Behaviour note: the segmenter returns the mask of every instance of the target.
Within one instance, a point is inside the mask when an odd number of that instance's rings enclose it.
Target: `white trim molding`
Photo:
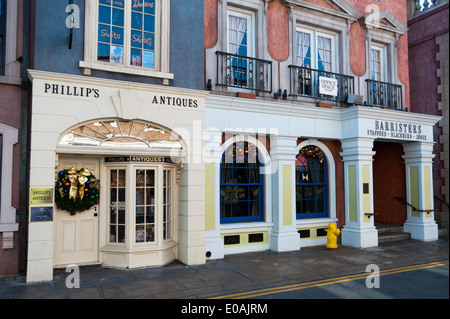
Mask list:
[[[1,186],[0,191],[1,191],[0,214],[0,232],[3,233],[3,249],[13,249],[13,244],[14,232],[18,231],[18,225],[16,222],[16,210],[12,205],[13,155],[13,146],[18,143],[18,131],[17,129],[0,123],[0,133],[3,137],[2,153],[1,180]]]

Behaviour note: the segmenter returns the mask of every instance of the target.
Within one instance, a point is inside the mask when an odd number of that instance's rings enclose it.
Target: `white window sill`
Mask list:
[[[163,79],[165,85],[169,85],[169,80],[173,80],[175,76],[171,73],[161,72],[146,69],[139,67],[128,67],[120,65],[116,65],[109,63],[89,62],[83,61],[79,61],[79,67],[84,69],[84,75],[91,75],[90,69],[105,71],[108,72],[114,72],[127,74],[134,75],[151,77]]]
[[[18,85],[21,85],[21,78],[19,77],[13,77],[0,75],[0,84]]]

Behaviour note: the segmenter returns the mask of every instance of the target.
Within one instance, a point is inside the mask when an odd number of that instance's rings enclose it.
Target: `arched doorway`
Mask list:
[[[79,264],[101,263],[107,266],[122,268],[130,268],[165,265],[177,259],[177,248],[178,236],[177,231],[178,207],[177,172],[185,150],[181,138],[166,128],[155,124],[137,120],[124,120],[113,119],[88,122],[70,129],[62,135],[57,147],[58,159],[57,172],[65,174],[69,169],[78,172],[86,168],[100,180],[100,199],[98,204],[85,211],[69,214],[58,207],[55,211],[55,267],[72,263]]]

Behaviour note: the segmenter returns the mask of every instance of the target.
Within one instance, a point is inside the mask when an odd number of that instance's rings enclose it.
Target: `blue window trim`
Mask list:
[[[233,163],[223,165],[226,152],[222,155],[222,161],[220,167],[220,191],[224,187],[229,187],[233,190],[233,187],[258,187],[259,189],[258,200],[244,200],[240,202],[248,202],[248,215],[241,217],[222,217],[223,204],[228,203],[236,203],[231,197],[230,200],[222,200],[222,195],[220,198],[220,220],[221,224],[234,223],[240,223],[262,221],[264,220],[264,175],[260,174],[260,172],[262,165],[260,161],[257,162],[257,166],[251,167],[248,164],[247,159],[245,159],[245,166],[236,166],[236,159],[233,160]],[[222,170],[226,168],[227,169],[231,169],[232,177],[231,175],[231,180],[233,180],[234,174],[235,169],[244,169],[248,171],[248,174],[250,174],[250,170],[257,170],[259,174],[259,183],[224,183],[222,177]],[[250,203],[258,201],[259,214],[256,216],[250,216]],[[231,205],[231,213],[233,216],[233,205]],[[234,147],[238,142],[233,144],[229,147]],[[250,145],[251,143],[244,142]],[[242,162],[237,164],[242,165]],[[258,153],[256,157],[258,160]]]
[[[297,183],[297,174],[302,171],[296,168],[296,190],[298,186],[309,186],[313,187],[315,192],[317,186],[323,186],[324,189],[323,194],[323,212],[305,213],[297,213],[296,216],[297,219],[321,218],[330,216],[329,215],[328,191],[328,167],[326,158],[324,157],[323,163],[324,179],[324,183]],[[296,205],[301,205],[301,199],[296,198]],[[309,200],[315,200],[315,206],[317,206],[317,199],[319,199],[315,197],[313,198],[309,198]],[[308,157],[306,161],[315,159],[308,159]]]

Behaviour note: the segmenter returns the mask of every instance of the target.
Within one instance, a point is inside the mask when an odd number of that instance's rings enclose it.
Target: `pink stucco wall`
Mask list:
[[[289,56],[289,13],[288,8],[281,3],[281,0],[275,0],[268,3],[267,15],[268,49],[269,53],[274,60],[280,62],[285,61]]]

